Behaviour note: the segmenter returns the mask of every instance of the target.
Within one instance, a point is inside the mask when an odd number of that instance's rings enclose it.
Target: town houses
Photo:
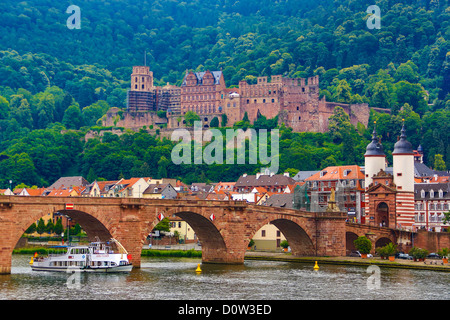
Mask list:
[[[271,172],[266,168],[255,174],[244,173],[235,181],[221,181],[213,183],[195,182],[188,185],[177,179],[168,178],[132,177],[109,181],[96,180],[90,182],[80,176],[62,177],[48,187],[20,187],[0,190],[0,194],[9,196],[76,197],[99,197],[140,198],[149,200],[170,199],[225,201],[243,201],[254,205],[289,208],[314,212],[326,212],[332,193],[339,211],[346,213],[347,222],[412,231],[422,229],[439,232],[447,230],[450,225],[444,222],[445,213],[450,211],[450,184],[448,172],[435,171],[423,164],[423,155],[421,145],[415,150],[407,139],[405,126],[399,129],[400,136],[392,152],[393,163],[392,167],[388,165],[384,148],[374,127],[372,138],[366,149],[364,166],[353,165],[329,166],[316,171],[300,171],[292,177],[286,172],[281,174]],[[268,224],[255,235],[255,245],[266,249],[279,247],[284,237],[275,226]],[[168,217],[172,227],[184,241],[198,241],[195,231],[178,217]],[[58,215],[45,214],[45,219],[55,223]]]

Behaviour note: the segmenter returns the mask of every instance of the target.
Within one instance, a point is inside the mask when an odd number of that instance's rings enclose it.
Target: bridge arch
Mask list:
[[[353,232],[347,231],[346,234],[346,255],[350,255],[350,254],[352,251],[356,251],[356,246],[355,248],[354,242],[359,236],[359,235]]]
[[[183,208],[176,208],[166,212],[172,216],[176,216],[180,218],[192,227],[196,234],[202,246],[202,262],[209,263],[222,263],[224,254],[229,251],[229,247],[226,242],[222,234],[210,218],[205,217],[205,213],[199,210],[192,208],[187,209]]]
[[[293,217],[289,216],[280,216],[270,219],[266,219],[262,221],[253,228],[251,233],[248,239],[245,239],[244,243],[245,247],[248,243],[263,226],[268,224],[272,224],[279,229],[286,239],[291,249],[292,254],[296,256],[308,256],[315,255],[316,251],[314,243],[312,237],[309,232],[309,228],[301,221]]]
[[[315,255],[315,248],[311,238],[303,228],[297,223],[287,219],[277,219],[270,222],[274,225],[282,232],[290,246],[292,254],[296,256],[308,256]]]
[[[54,213],[52,209],[41,212],[42,213],[37,212],[25,219],[20,220],[17,232],[13,236],[13,244],[16,244],[29,226],[34,223],[38,220],[46,215],[46,211],[51,214],[58,212],[69,217],[78,223],[83,229],[86,233],[90,241],[95,240],[97,236],[101,241],[107,241],[113,237],[109,229],[105,225],[102,221],[90,214],[84,211],[76,210],[59,210]]]
[[[377,239],[374,244],[375,248],[382,247],[392,242],[393,242],[390,238],[386,237],[381,237]]]

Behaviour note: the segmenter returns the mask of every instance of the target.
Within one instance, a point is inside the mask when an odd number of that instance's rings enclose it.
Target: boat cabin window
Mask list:
[[[70,254],[85,254],[89,253],[89,249],[87,248],[73,248],[70,250]]]

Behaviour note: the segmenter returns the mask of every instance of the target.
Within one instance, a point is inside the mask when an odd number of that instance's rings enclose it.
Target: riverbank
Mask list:
[[[319,266],[323,264],[342,265],[367,266],[374,265],[382,267],[427,270],[450,272],[450,264],[443,265],[441,260],[429,259],[424,262],[415,262],[411,260],[396,259],[395,261],[382,260],[378,257],[363,259],[359,257],[294,257],[291,253],[277,252],[251,251],[247,251],[245,255],[245,260],[281,261],[286,262],[308,263],[314,266],[316,260]],[[174,257],[201,258],[201,251],[191,248],[187,250],[175,250],[166,248],[164,249],[143,249],[141,255],[147,257]],[[37,252],[44,255],[50,253],[63,253],[63,251],[41,247],[34,247],[32,248],[22,248],[13,250],[13,254],[33,254]]]
[[[382,260],[381,258],[377,257],[363,259],[359,257],[296,257],[288,253],[260,252],[256,251],[247,251],[245,257],[246,260],[280,261],[288,262],[309,263],[313,266],[317,260],[319,267],[323,264],[342,265],[367,266],[374,265],[382,267],[411,269],[428,270],[450,272],[450,264],[442,265],[442,260],[429,259],[423,262],[416,262],[411,260],[397,259],[394,261]]]

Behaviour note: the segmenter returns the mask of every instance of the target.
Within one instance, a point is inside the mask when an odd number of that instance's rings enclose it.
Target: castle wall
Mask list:
[[[167,123],[167,119],[158,117],[156,113],[152,112],[123,112],[116,108],[112,108],[105,116],[102,120],[102,126],[108,127],[110,126],[130,128],[130,129],[137,128],[148,127]]]

